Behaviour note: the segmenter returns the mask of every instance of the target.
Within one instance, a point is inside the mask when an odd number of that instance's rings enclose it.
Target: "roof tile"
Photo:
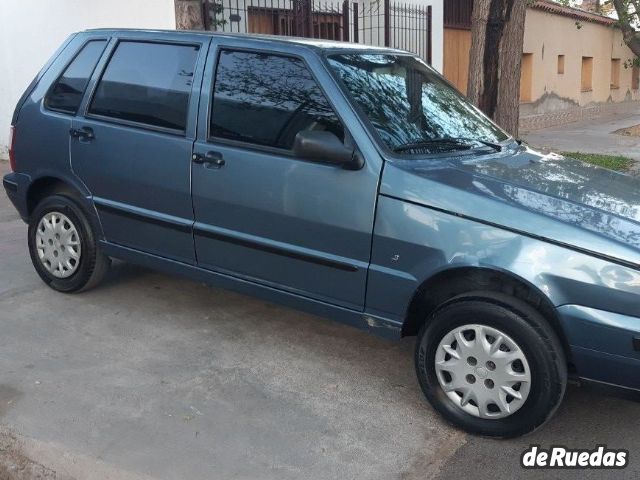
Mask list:
[[[572,7],[562,5],[550,0],[537,0],[530,8],[544,11],[550,13],[568,17],[575,19],[609,26],[618,23],[615,19],[591,12]]]

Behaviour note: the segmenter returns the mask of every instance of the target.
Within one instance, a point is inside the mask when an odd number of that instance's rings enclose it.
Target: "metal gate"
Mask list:
[[[385,46],[411,51],[431,64],[432,40],[432,6],[396,2],[391,0],[366,0],[358,2],[343,1],[295,0],[202,0],[204,24],[207,30],[226,32],[255,33],[355,42],[375,46]]]

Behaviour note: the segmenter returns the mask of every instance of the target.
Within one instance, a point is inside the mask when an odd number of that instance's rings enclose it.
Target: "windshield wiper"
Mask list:
[[[475,142],[491,148],[498,152],[502,151],[502,145],[481,139],[477,139],[450,137],[440,137],[442,138],[427,139],[416,142],[409,143],[395,147],[393,151],[397,153],[404,152],[411,150],[417,150],[427,148],[431,148],[435,146],[449,145],[457,147],[460,150],[466,150],[474,148],[472,143]]]
[[[491,142],[486,140],[478,139],[476,139],[472,140],[480,143],[493,149],[498,152],[500,152],[503,150],[503,146],[499,143]]]

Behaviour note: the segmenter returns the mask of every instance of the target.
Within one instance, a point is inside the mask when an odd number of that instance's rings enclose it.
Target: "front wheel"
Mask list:
[[[501,294],[479,292],[458,296],[438,308],[419,334],[415,358],[417,374],[424,394],[437,411],[453,424],[471,433],[494,437],[515,437],[531,432],[545,423],[555,412],[563,397],[567,380],[567,367],[563,349],[555,333],[541,315],[529,305],[517,299]]]
[[[28,233],[28,246],[33,265],[44,282],[55,290],[68,293],[89,289],[98,283],[109,268],[110,259],[101,252],[90,221],[80,206],[71,198],[61,195],[52,195],[42,200],[36,207],[30,219]]]

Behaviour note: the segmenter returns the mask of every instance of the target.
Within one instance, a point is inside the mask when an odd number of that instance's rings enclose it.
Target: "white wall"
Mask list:
[[[7,153],[8,132],[14,107],[22,93],[39,70],[69,34],[90,28],[112,27],[175,29],[174,0],[0,0],[0,63],[2,70],[0,77],[0,158],[5,158]]]
[[[424,6],[429,4],[432,8],[432,66],[442,74],[443,69],[444,27],[443,23],[444,7],[444,0],[392,0],[392,13],[394,4],[402,10],[406,7],[410,8],[415,5]],[[384,8],[382,0],[361,0],[360,5],[361,12],[370,12],[371,16],[366,19],[368,32],[360,34],[360,43],[382,46],[384,45],[384,32],[383,28],[384,20],[383,14]],[[393,19],[390,28],[390,36],[391,42],[390,47],[411,51],[426,60],[426,42],[416,45],[412,34],[408,35],[409,39],[407,43],[402,43],[404,28],[423,29],[426,25],[416,23],[415,14],[411,15],[406,22],[400,20],[396,23]],[[395,29],[397,28],[399,41],[396,42]],[[360,19],[362,28],[364,22]],[[353,39],[353,31],[351,34]]]
[[[433,31],[432,36],[433,41],[432,52],[432,66],[440,72],[443,73],[444,43],[444,0],[420,0],[425,2],[428,5],[432,5],[432,27]]]

